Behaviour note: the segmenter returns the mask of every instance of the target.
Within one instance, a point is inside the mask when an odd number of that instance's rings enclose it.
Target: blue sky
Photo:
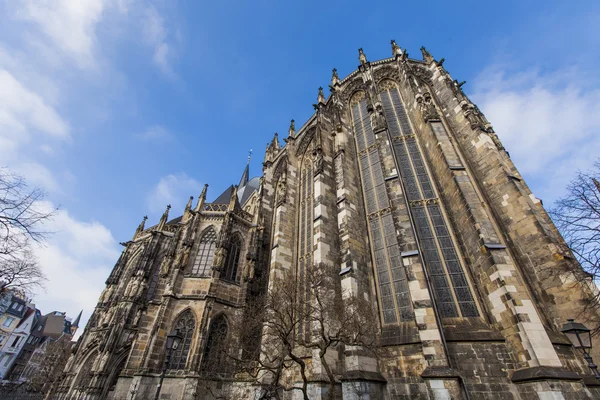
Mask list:
[[[190,195],[197,196],[205,182],[209,184],[209,200],[240,178],[249,148],[255,149],[250,172],[259,174],[265,146],[275,132],[285,133],[293,117],[299,127],[311,114],[319,86],[327,86],[334,66],[343,78],[358,66],[357,49],[362,46],[369,60],[390,57],[390,38],[417,59],[424,44],[436,58],[446,57],[445,66],[456,80],[468,80],[464,89],[485,112],[535,194],[548,206],[559,196],[577,168],[588,169],[600,152],[600,34],[600,2],[594,1],[562,2],[558,1],[450,2],[233,1],[227,2],[115,0],[0,1],[0,164],[19,172],[48,192],[48,205],[60,205],[60,210],[50,227],[58,233],[37,253],[49,279],[46,291],[35,298],[43,313],[56,309],[74,315],[83,307],[86,320],[121,249],[118,242],[128,240],[145,213],[153,224],[169,202],[173,205],[172,217],[182,210]]]

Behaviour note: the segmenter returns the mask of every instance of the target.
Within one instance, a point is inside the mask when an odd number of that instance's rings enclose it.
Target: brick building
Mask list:
[[[592,399],[600,393],[582,358],[559,331],[565,322],[575,316],[595,329],[599,314],[583,306],[595,289],[562,272],[581,268],[564,249],[564,242],[543,207],[524,182],[489,122],[461,90],[461,85],[423,48],[423,60],[412,59],[392,41],[392,57],[370,63],[359,49],[359,67],[342,80],[334,69],[328,98],[319,90],[314,115],[296,131],[293,120],[283,146],[276,135],[267,148],[261,176],[250,179],[247,166],[238,185],[234,185],[209,203],[206,186],[195,205],[190,197],[182,216],[169,220],[169,206],[157,225],[146,227],[144,219],[118,259],[90,320],[50,398],[65,399],[152,399],[166,355],[166,333],[177,328],[184,341],[172,356],[161,391],[161,399],[209,398],[199,394],[200,371],[210,368],[211,344],[228,338],[228,322],[252,296],[261,296],[266,287],[255,283],[266,277],[271,288],[286,269],[296,271],[298,286],[310,267],[328,265],[340,267],[339,284],[356,295],[370,299],[378,308],[382,342],[395,356],[378,362],[354,348],[339,349],[335,366],[337,398],[436,399]],[[235,387],[235,398],[254,398],[261,389],[234,377],[219,384],[218,388]],[[326,398],[328,388],[319,378],[319,362],[309,362],[310,398]],[[297,391],[282,393],[283,398],[300,398]],[[290,379],[300,379],[292,371]]]

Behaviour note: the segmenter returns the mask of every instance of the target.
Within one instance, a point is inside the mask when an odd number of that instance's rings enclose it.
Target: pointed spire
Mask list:
[[[193,200],[193,198],[195,197],[191,196],[190,195],[188,203],[186,205],[184,212],[189,212],[191,209],[192,204]]]
[[[203,208],[206,197],[207,192],[208,184],[205,184],[203,189],[198,199],[197,205],[196,206],[194,210],[196,212],[200,212]]]
[[[82,309],[74,321],[71,325],[71,326],[75,327],[79,327],[79,325],[81,318],[83,310]]]
[[[420,49],[422,53],[423,57],[423,60],[429,63],[432,61],[433,61],[433,56],[428,52],[424,46],[423,45]]]
[[[324,104],[325,102],[325,97],[323,92],[323,88],[321,87],[319,87],[318,92],[318,103],[320,104]]]
[[[170,203],[161,217],[161,218],[157,227],[157,230],[163,230],[166,224],[168,217],[169,211],[171,207]]]
[[[340,83],[340,80],[338,75],[337,70],[336,68],[333,68],[332,72],[331,85],[334,86],[339,83]]]
[[[288,132],[288,137],[294,137],[295,135],[295,121],[293,118],[290,122],[290,126]]]
[[[392,51],[392,53],[393,57],[400,56],[402,55],[402,51],[400,47],[397,44],[393,38],[391,41]]]
[[[145,227],[145,223],[148,218],[148,216],[144,216],[142,221],[137,228],[135,234],[134,233],[134,238],[143,231]]]
[[[363,65],[367,63],[367,59],[365,54],[364,53],[362,48],[359,48],[359,60],[361,64],[362,65]]]
[[[246,185],[249,179],[249,168],[251,157],[253,150],[251,149],[250,148],[249,153],[247,160],[247,163],[242,175],[240,181],[238,185],[238,189]]]
[[[274,136],[271,142],[268,146],[269,148],[277,150],[281,147],[279,147],[278,132],[274,133]]]

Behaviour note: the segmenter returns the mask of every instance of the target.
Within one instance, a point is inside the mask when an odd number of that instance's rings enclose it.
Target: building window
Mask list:
[[[380,85],[384,113],[388,126],[392,146],[398,166],[399,173],[406,190],[405,194],[409,202],[422,252],[422,257],[432,281],[435,299],[442,317],[478,317],[479,313],[460,259],[457,248],[445,219],[442,205],[438,198],[417,138],[414,134],[398,90],[394,83]]]
[[[12,347],[16,347],[20,339],[20,337],[16,337],[11,346]]]
[[[239,261],[241,249],[241,238],[237,235],[233,237],[233,238],[229,247],[223,275],[222,274],[222,279],[232,282],[236,282]]]
[[[172,355],[169,368],[176,370],[185,368],[190,350],[195,327],[195,318],[193,314],[190,310],[186,310],[179,316],[174,325],[174,329],[178,331],[183,338],[179,346]]]
[[[227,322],[224,315],[221,314],[215,318],[211,324],[202,359],[201,370],[202,374],[206,376],[208,374],[223,375],[226,371],[227,341],[228,329]]]
[[[373,256],[373,264],[383,324],[396,324],[400,321],[408,321],[413,319],[413,315],[406,274],[402,259],[395,226],[390,206],[390,201],[384,177],[384,168],[379,149],[372,127],[363,92],[358,92],[351,100],[352,105],[351,109],[354,127],[368,223],[371,249]]]
[[[211,226],[206,229],[203,233],[200,240],[198,254],[194,262],[192,270],[192,275],[201,276],[210,276],[217,237],[214,228]]]
[[[7,316],[4,322],[3,323],[3,327],[10,327],[13,322],[15,319],[15,318]]]
[[[17,311],[22,311],[24,306],[21,304],[20,304],[17,309]]]

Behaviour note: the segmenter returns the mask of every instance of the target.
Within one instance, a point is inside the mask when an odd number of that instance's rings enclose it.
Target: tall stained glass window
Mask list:
[[[238,266],[239,262],[242,243],[241,239],[239,235],[235,235],[232,240],[228,250],[224,273],[223,272],[222,279],[232,282],[237,282],[237,278]]]
[[[363,92],[359,92],[352,97],[351,108],[357,146],[368,221],[371,248],[383,323],[393,324],[414,319],[409,295],[406,275],[401,257],[396,231],[390,206],[390,202],[386,187],[379,149],[372,128]]]
[[[308,278],[307,274],[313,263],[313,236],[314,202],[314,185],[312,148],[311,144],[306,151],[303,157],[300,172],[300,187],[299,235],[300,238],[298,246],[298,267],[297,271],[299,288],[299,296],[305,296],[307,301],[310,293],[307,287]],[[298,340],[308,340],[310,336],[309,322],[307,321],[298,327]]]
[[[379,85],[383,108],[400,174],[413,215],[424,261],[432,280],[436,301],[442,317],[478,317],[479,313],[460,260],[457,249],[448,227],[421,152],[417,139],[412,130],[397,87],[393,82],[387,81]]]

